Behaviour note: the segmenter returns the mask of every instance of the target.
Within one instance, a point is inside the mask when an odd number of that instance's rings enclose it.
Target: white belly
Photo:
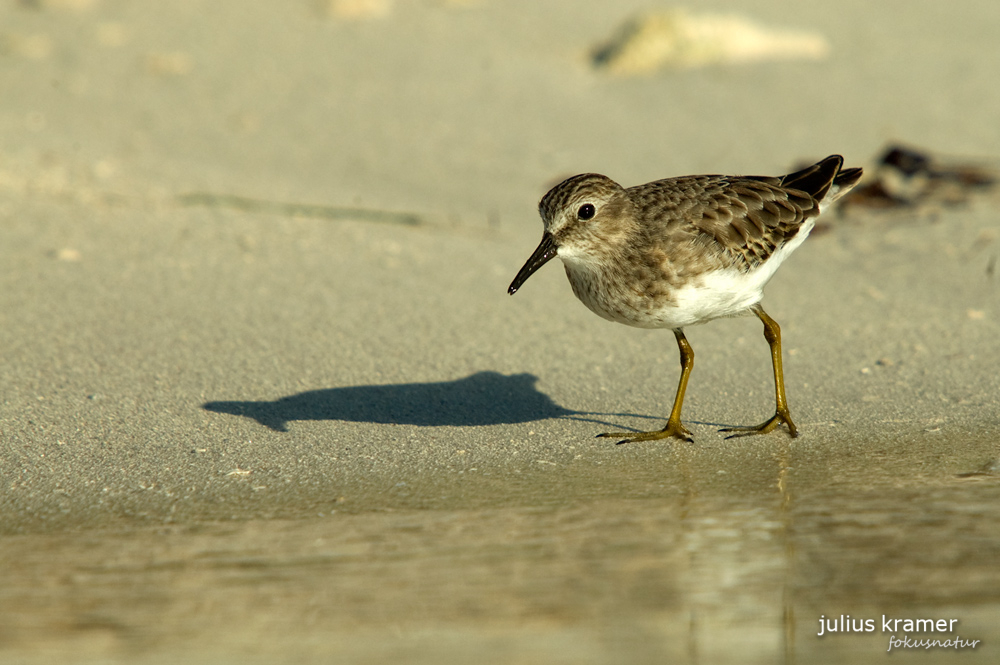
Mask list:
[[[638,290],[607,283],[591,271],[593,265],[577,256],[560,257],[564,261],[576,294],[585,305],[603,318],[635,327],[676,329],[707,322],[714,319],[742,315],[761,300],[764,288],[781,264],[807,237],[813,225],[810,220],[791,241],[781,247],[766,261],[750,272],[742,272],[734,267],[719,270],[692,277],[689,283],[677,287],[665,298],[653,298],[642,295]]]

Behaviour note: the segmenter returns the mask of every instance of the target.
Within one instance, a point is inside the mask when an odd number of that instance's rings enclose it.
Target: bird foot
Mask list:
[[[790,415],[787,410],[777,411],[774,416],[759,425],[753,426],[739,426],[720,429],[720,432],[733,433],[725,439],[735,438],[760,434],[766,434],[774,430],[779,424],[783,423],[787,425],[792,439],[798,436],[797,429],[791,419]]]
[[[674,438],[693,443],[693,437],[690,431],[682,425],[680,421],[668,421],[667,425],[661,430],[634,433],[632,432],[612,432],[599,434],[597,438],[623,438],[616,443],[619,445],[626,443],[657,440],[669,438]]]

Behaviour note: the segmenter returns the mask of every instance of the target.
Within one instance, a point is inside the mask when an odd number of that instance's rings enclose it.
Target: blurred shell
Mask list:
[[[595,67],[623,75],[646,73],[663,68],[689,68],[717,64],[742,63],[786,59],[821,59],[829,54],[829,44],[823,36],[814,32],[772,29],[758,25],[740,16],[715,14],[691,15],[682,9],[641,15],[628,21],[610,41],[597,48],[592,55]]]

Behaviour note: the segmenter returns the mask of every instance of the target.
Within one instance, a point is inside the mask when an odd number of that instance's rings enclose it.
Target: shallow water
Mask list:
[[[242,662],[575,663],[648,662],[828,663],[870,661],[887,651],[891,634],[883,632],[882,619],[958,619],[953,632],[913,636],[979,641],[975,648],[896,649],[896,660],[936,663],[970,658],[992,662],[996,658],[1000,604],[1000,483],[990,468],[963,473],[915,472],[922,462],[889,455],[887,460],[813,457],[784,444],[764,455],[738,454],[727,461],[684,447],[669,461],[640,468],[625,451],[620,464],[585,467],[544,478],[465,480],[464,499],[416,509],[420,496],[440,495],[441,486],[411,484],[409,497],[368,510],[355,508],[294,518],[133,525],[5,536],[0,543],[0,660],[7,662]],[[818,635],[820,617],[872,619],[872,631]],[[507,487],[511,501],[485,498],[484,505],[462,505],[477,487],[487,494]]]

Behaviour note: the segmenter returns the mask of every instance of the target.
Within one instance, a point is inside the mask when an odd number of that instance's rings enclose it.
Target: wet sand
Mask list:
[[[1000,156],[997,11],[991,2],[948,7],[916,2],[905,15],[860,3],[808,4],[792,17],[771,1],[740,5],[748,17],[823,33],[832,45],[830,58],[617,77],[591,69],[586,54],[641,4],[473,3],[396,2],[383,16],[352,19],[312,3],[185,3],[169,7],[68,0],[0,8],[0,449],[0,660],[13,663],[96,662],[854,662],[882,657],[890,636],[881,632],[817,636],[819,617],[959,619],[954,636],[981,640],[976,649],[903,649],[892,657],[925,662],[992,661],[997,653],[1000,419],[997,197],[891,213],[836,211],[778,272],[763,302],[782,327],[790,407],[802,433],[725,441],[717,428],[760,421],[773,408],[767,347],[756,319],[726,320],[687,330],[697,358],[684,413],[697,442],[618,446],[592,437],[601,430],[658,426],[666,414],[679,371],[672,335],[604,323],[574,300],[559,265],[545,267],[511,299],[504,290],[541,234],[535,204],[554,179],[594,169],[629,184],[690,172],[778,173],[835,151],[865,167],[885,142],[900,140],[975,160]]]

